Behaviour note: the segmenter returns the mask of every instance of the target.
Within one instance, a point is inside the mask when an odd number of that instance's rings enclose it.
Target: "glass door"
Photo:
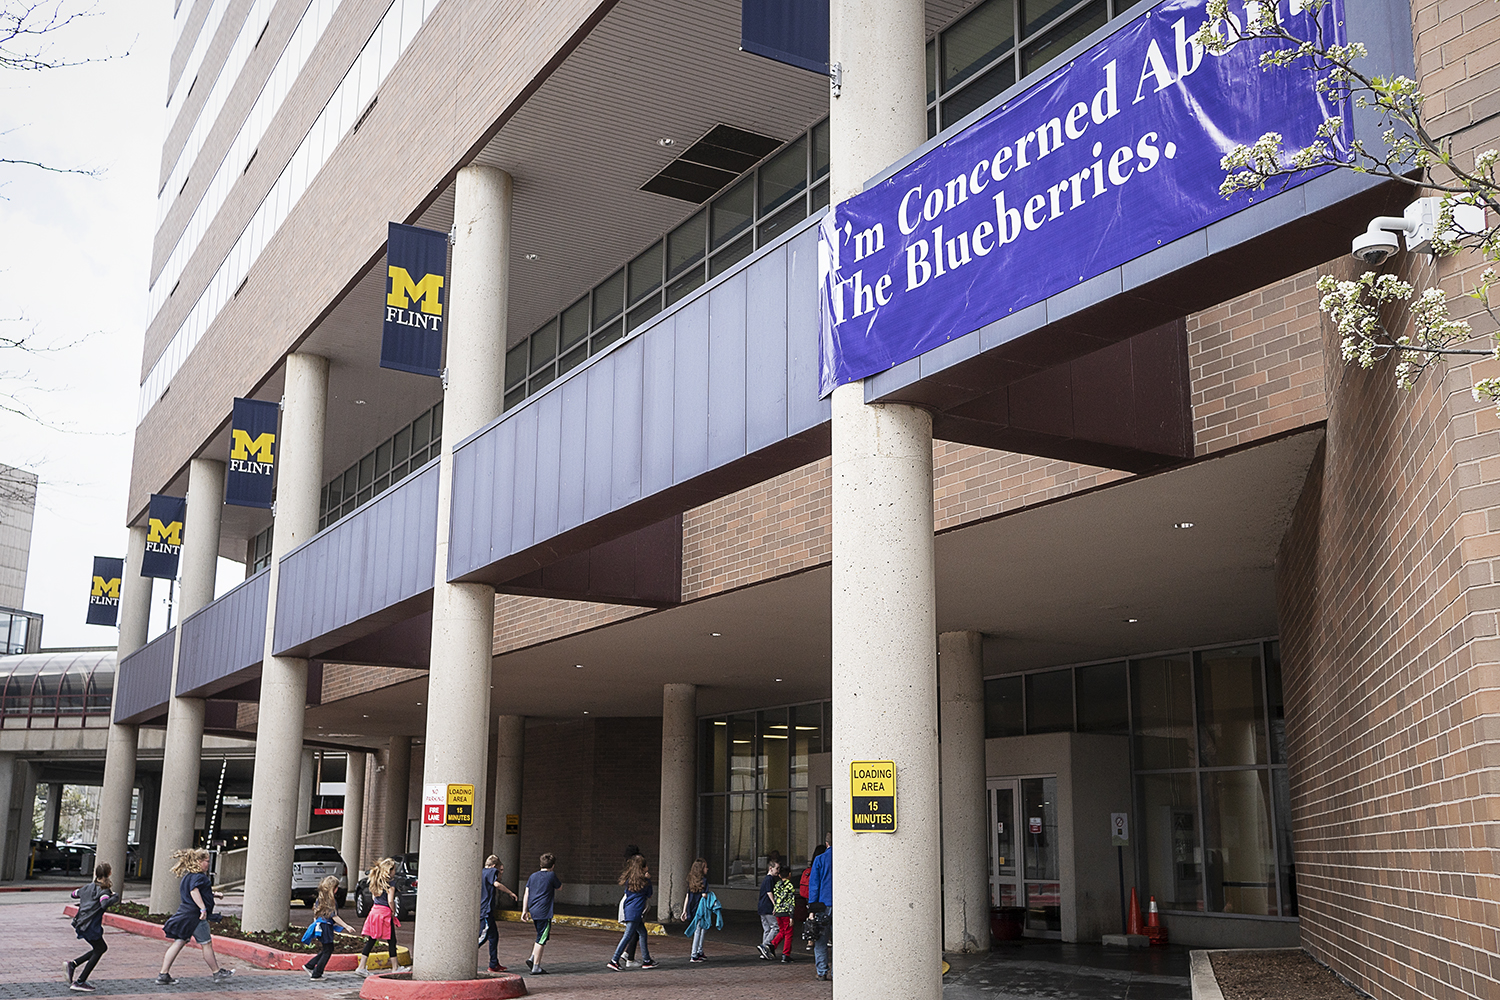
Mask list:
[[[1018,794],[1017,782],[1011,778],[989,782],[988,799],[991,836],[990,843],[991,906],[1015,907],[1021,905],[1020,900],[1024,898],[1019,879],[1020,867],[1015,817]]]
[[[1060,904],[1062,891],[1058,850],[1058,801],[1055,775],[1023,778],[991,779],[988,783],[988,808],[990,827],[990,865],[992,906],[1024,907],[1026,935],[1057,938],[1061,933]]]

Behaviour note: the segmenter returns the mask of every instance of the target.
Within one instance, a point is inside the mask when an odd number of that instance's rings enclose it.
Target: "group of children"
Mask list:
[[[337,913],[338,876],[323,878],[303,943],[320,942],[320,951],[303,966],[312,979],[321,979],[334,951],[338,932],[360,933],[366,940],[355,971],[369,976],[368,959],[374,946],[384,942],[392,969],[397,965],[396,931],[400,924],[392,879],[397,863],[384,857],[369,870],[371,908],[359,932]],[[487,858],[480,880],[480,946],[489,945],[489,971],[506,971],[498,960],[498,918],[502,892],[521,905],[522,919],[532,920],[536,938],[525,964],[532,975],[544,975],[543,954],[550,937],[556,891],[563,884],[554,871],[555,857],[549,853],[540,856],[539,870],[527,879],[523,895],[519,897],[500,880],[505,868],[494,854]],[[190,940],[199,943],[213,980],[221,983],[234,973],[217,963],[209,924],[218,919],[213,905],[223,894],[213,891],[209,852],[200,848],[174,851],[172,872],[180,878],[180,906],[162,928],[170,942],[156,983],[170,986],[172,964]],[[91,950],[66,964],[67,979],[73,991],[94,992],[90,977],[107,948],[103,935],[103,913],[120,897],[112,889],[110,864],[97,864],[93,881],[72,893],[79,905],[72,925]],[[605,967],[617,972],[632,965],[638,948],[640,969],[654,969],[658,964],[650,957],[645,918],[646,906],[654,891],[649,867],[644,857],[632,847],[618,881],[626,889],[620,912],[625,931]],[[703,946],[706,931],[723,928],[722,907],[707,885],[708,863],[700,857],[691,866],[681,916],[692,940],[690,962],[706,962]],[[762,958],[770,958],[779,943],[786,941],[782,961],[790,961],[792,910],[797,891],[776,861],[762,886],[764,913],[773,915],[760,949]]]

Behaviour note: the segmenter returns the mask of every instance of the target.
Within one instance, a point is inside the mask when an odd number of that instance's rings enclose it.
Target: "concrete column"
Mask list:
[[[931,417],[909,405],[865,405],[863,385],[855,383],[835,389],[832,404],[832,665],[834,732],[835,997],[899,996],[919,1000],[938,1000],[941,991],[940,872]],[[926,140],[925,17],[923,0],[832,0],[830,7],[830,59],[842,66],[842,93],[830,102],[831,196],[836,203],[860,191],[865,180]],[[886,758],[896,763],[898,831],[893,834],[851,833],[850,762]]]
[[[340,852],[349,870],[351,891],[357,879],[355,872],[359,869],[362,835],[365,788],[366,754],[362,752],[350,751],[347,759],[341,848]]]
[[[320,356],[298,353],[287,357],[282,419],[278,444],[280,449],[266,625],[247,858],[247,874],[242,925],[248,931],[284,930],[289,906],[307,690],[307,659],[273,655],[280,559],[317,533],[325,431],[328,361]]]
[[[989,856],[986,793],[984,690],[981,633],[972,631],[941,633],[938,646],[941,778],[942,876],[945,951],[981,953],[989,951]]]
[[[410,796],[410,780],[411,738],[403,736],[391,737],[386,755],[385,781],[386,785],[385,818],[382,857],[392,857],[405,852],[408,821],[408,804]]]
[[[680,904],[685,895],[688,875],[694,856],[696,841],[696,686],[684,683],[667,683],[663,689],[659,856],[656,862],[658,920],[664,923],[673,919],[674,908]]]
[[[155,836],[159,815],[159,775],[152,773],[141,774],[139,779],[140,797],[138,858],[142,860],[142,872],[149,876],[153,870],[155,851]]]
[[[505,866],[505,874],[502,881],[514,891],[519,893],[520,863],[520,834],[506,834],[507,815],[521,815],[525,717],[514,715],[502,715],[497,718],[497,736],[495,758],[495,796],[493,806],[493,852]]]
[[[44,809],[41,836],[41,840],[52,841],[57,840],[61,803],[64,786],[60,783],[52,782],[47,784],[47,797]]]
[[[471,784],[482,798],[485,782],[493,646],[494,590],[486,584],[448,584],[446,577],[454,445],[502,412],[510,255],[511,177],[493,167],[469,166],[459,171],[455,186],[455,226],[447,352],[448,381],[444,399],[443,449],[439,474],[436,566],[424,775],[423,784]],[[478,826],[426,826],[422,839],[423,870],[418,899],[441,901],[427,906],[416,930],[413,977],[421,981],[474,979],[476,963],[471,937],[477,923],[479,899],[472,882],[482,863],[482,829]]]
[[[19,881],[28,877],[31,852],[30,843],[37,787],[34,765],[25,760],[17,760],[14,765],[13,798],[19,802],[19,810],[16,841],[14,845],[13,878]]]
[[[300,836],[310,833],[313,797],[317,778],[315,753],[311,750],[304,749],[302,755],[301,770],[299,778],[297,807],[296,834]]]
[[[123,887],[127,857],[131,801],[136,778],[138,726],[114,722],[107,736],[105,767],[99,805],[97,859],[110,864],[116,874],[115,885]],[[118,693],[121,674],[118,664],[145,644],[148,629],[152,580],[139,576],[148,530],[143,526],[129,528],[119,613],[119,633],[114,689]],[[141,840],[145,840],[146,827],[141,824]]]
[[[16,854],[16,845],[11,837],[29,833],[29,817],[21,817],[27,821],[25,828],[18,831],[12,831],[11,825],[13,808],[12,802],[14,789],[14,781],[17,764],[16,754],[12,752],[0,752],[0,879],[11,878],[11,870]]]
[[[171,874],[171,852],[195,845],[205,710],[205,700],[193,697],[177,697],[177,680],[180,670],[181,622],[213,601],[217,565],[226,471],[224,462],[195,458],[190,462],[186,519],[181,552],[178,625],[174,639],[174,661],[164,749],[161,793],[150,904],[151,912],[174,912],[180,900],[178,879]]]

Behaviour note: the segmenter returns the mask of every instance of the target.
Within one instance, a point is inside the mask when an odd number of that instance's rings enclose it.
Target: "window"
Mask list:
[[[797,869],[809,863],[808,842],[812,832],[809,795],[810,755],[831,751],[829,704],[824,702],[701,719],[699,745],[700,853],[709,863],[712,884],[754,889],[766,872],[769,860],[776,856]]]
[[[1119,735],[1131,754],[1134,778],[1137,867],[1141,892],[1168,910],[1287,917],[1297,916],[1279,641],[1271,640],[1140,657],[1132,660],[1040,670],[988,679],[985,684],[986,738],[1073,731]],[[1027,901],[1029,927],[1055,930],[1046,892]],[[1049,793],[1034,790],[1040,803]]]
[[[927,46],[928,112],[929,137],[961,120],[1022,79],[1043,68],[1066,49],[1109,20],[1131,9],[1139,0],[987,0],[972,7],[930,41]]]
[[[440,402],[416,418],[325,485],[321,494],[319,529],[327,527],[400,482],[441,453],[442,406]],[[253,540],[249,564],[250,574],[269,565],[271,528]],[[507,353],[506,369],[507,383],[518,365],[524,380],[527,358],[513,350]],[[554,343],[556,336],[556,321],[552,324]],[[263,535],[265,540],[263,550],[260,543]]]

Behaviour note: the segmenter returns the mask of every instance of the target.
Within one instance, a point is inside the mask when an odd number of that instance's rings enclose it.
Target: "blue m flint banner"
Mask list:
[[[829,0],[742,0],[742,50],[827,76],[829,72]]]
[[[94,557],[86,624],[112,626],[117,625],[124,560],[120,558],[106,557]]]
[[[820,248],[823,308],[820,389],[825,396],[838,385],[879,373],[1235,213],[1281,188],[1221,198],[1221,157],[1238,143],[1254,143],[1264,132],[1281,132],[1291,152],[1310,142],[1327,117],[1343,116],[1345,131],[1332,142],[1336,153],[1348,149],[1349,113],[1317,93],[1313,76],[1302,68],[1262,71],[1258,60],[1270,43],[1241,44],[1222,58],[1207,54],[1190,40],[1206,21],[1206,0],[1166,0],[889,178],[837,206],[824,220]],[[1327,41],[1344,42],[1343,1],[1334,0],[1315,15],[1301,10],[1299,0],[1278,0],[1281,18],[1298,37],[1313,38],[1317,16]],[[1230,0],[1230,15],[1244,23],[1245,0]],[[1286,186],[1312,179],[1305,173]]]
[[[230,451],[226,480],[225,502],[229,504],[268,509],[272,506],[274,472],[279,412],[279,403],[237,398],[233,402]]]
[[[142,561],[141,576],[175,580],[178,570],[186,508],[186,498],[152,494],[150,498],[148,510],[148,532],[145,550]]]
[[[432,376],[441,374],[448,234],[389,222],[387,259],[388,275],[380,367]]]

